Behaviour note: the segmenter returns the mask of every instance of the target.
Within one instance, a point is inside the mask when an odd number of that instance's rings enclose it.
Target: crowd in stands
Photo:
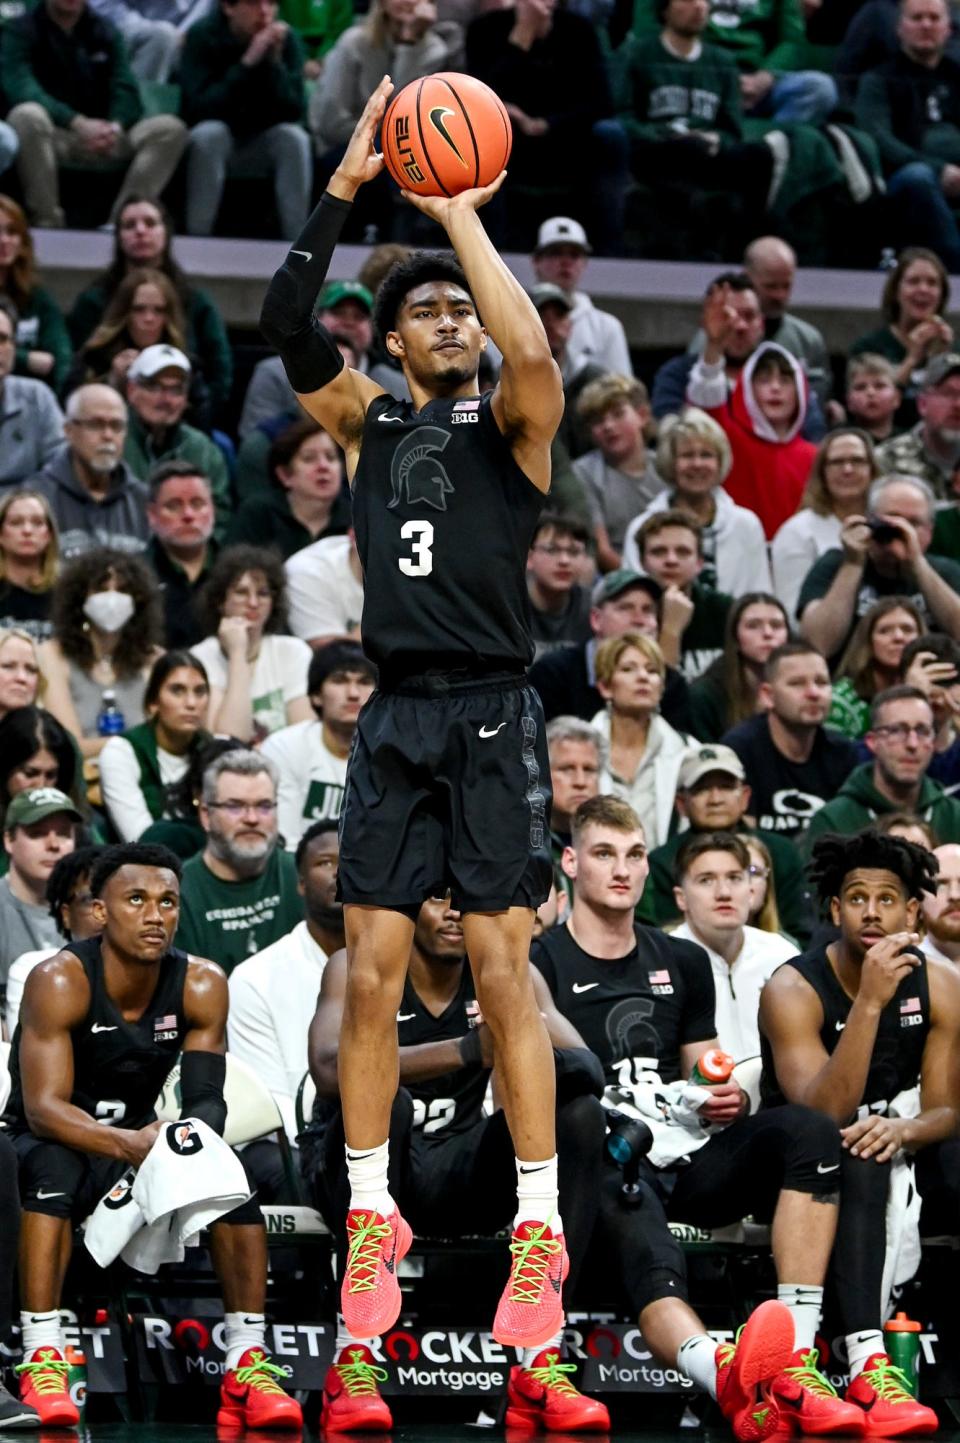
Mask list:
[[[708,1037],[742,1060],[759,1053],[758,1000],[772,973],[830,925],[805,869],[819,839],[872,827],[935,852],[938,888],[922,905],[928,956],[960,962],[960,347],[947,317],[960,196],[960,50],[945,0],[870,0],[851,16],[833,3],[642,0],[634,7],[528,0],[497,10],[462,0],[376,0],[365,16],[345,0],[40,0],[0,21],[0,166],[0,406],[0,1010],[12,1038],[28,976],[64,943],[97,935],[89,880],[106,843],[162,843],[183,861],[178,945],[216,961],[229,976],[228,1046],[271,1090],[312,1198],[333,1217],[335,1189],[296,1123],[295,1095],[310,1063],[321,1098],[335,1096],[336,1031],[343,985],[343,913],[336,899],[337,823],[357,717],[378,679],[360,644],[363,585],[341,452],[299,407],[277,356],[263,356],[244,387],[234,387],[234,353],[218,310],[174,260],[166,186],[190,234],[213,233],[230,177],[274,179],[279,232],[291,238],[335,166],[373,85],[463,66],[496,86],[515,124],[510,186],[531,201],[532,298],[562,376],[566,409],[553,449],[553,486],[529,553],[527,573],[537,686],[548,722],[556,889],[538,919],[545,950],[579,907],[578,938],[601,924],[582,850],[590,825],[621,837],[629,931],[634,919],[705,953],[716,990]],[[637,204],[688,205],[701,227],[732,186],[726,235],[743,244],[742,266],[717,270],[687,349],[640,380],[621,323],[591,301],[590,254],[627,250]],[[798,256],[770,226],[816,248],[814,217],[846,206],[870,211],[874,250],[904,243],[883,281],[878,323],[839,359],[790,303]],[[374,295],[385,272],[421,235],[386,180],[365,187],[355,224],[376,246],[357,278],[328,283],[316,307],[348,363],[403,399],[406,383],[373,327]],[[42,282],[31,227],[64,225],[60,172],[115,170],[112,262],[63,314]],[[460,919],[435,898],[417,926],[418,987],[441,990],[430,959],[464,956]],[[244,1154],[262,1201],[290,1200],[279,1147],[264,1140]],[[673,1364],[668,1330],[646,1315],[644,1335]],[[705,1226],[726,1220],[734,1193],[707,1219],[708,1187],[691,1211]],[[490,228],[507,239],[518,216],[493,204]],[[326,991],[310,1056],[307,1033],[322,977]],[[498,357],[490,347],[480,385],[495,385]],[[637,1314],[660,1305],[639,1288]]]
[[[953,270],[960,270],[960,45],[948,0],[765,0],[747,7],[729,0],[514,0],[208,0],[6,0],[0,20],[0,188],[18,195],[33,226],[60,227],[75,214],[116,222],[129,196],[157,202],[165,192],[187,234],[277,234],[293,240],[341,157],[367,98],[385,73],[399,87],[437,71],[466,71],[491,85],[506,105],[513,127],[510,204],[498,196],[487,210],[487,224],[501,248],[527,248],[545,208],[587,224],[599,253],[721,258],[771,229],[789,237],[804,259],[875,266],[908,242],[928,246]],[[430,234],[385,173],[364,189],[347,232],[355,239],[405,242]],[[83,306],[70,320],[75,344],[86,344],[79,375],[123,364],[133,318],[131,290],[106,314]],[[156,276],[139,278],[164,292],[167,331],[186,329],[187,355],[209,340],[169,259],[128,216],[124,254],[139,267],[166,270],[186,315]],[[64,337],[40,292],[28,305],[37,339],[24,342],[28,375],[62,374]],[[776,313],[778,263],[767,254],[747,266],[756,284],[767,274],[766,314]],[[10,240],[0,240],[0,275],[10,291],[17,222],[10,220]],[[260,183],[260,200],[240,206],[228,196],[233,183]],[[806,354],[810,384],[819,387],[818,358]],[[193,372],[190,391],[195,405],[204,377]],[[23,310],[30,287],[16,282],[17,304]],[[572,286],[544,268],[543,282]]]

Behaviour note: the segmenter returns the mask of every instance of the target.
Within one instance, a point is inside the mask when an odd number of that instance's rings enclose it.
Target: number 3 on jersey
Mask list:
[[[412,557],[399,557],[399,568],[402,573],[410,577],[423,577],[432,574],[433,560],[432,548],[434,536],[434,525],[428,521],[410,520],[404,523],[400,530],[401,539],[412,540]]]

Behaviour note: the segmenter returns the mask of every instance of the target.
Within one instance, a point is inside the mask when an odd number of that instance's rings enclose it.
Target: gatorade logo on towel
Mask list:
[[[166,1136],[168,1145],[173,1152],[182,1156],[190,1155],[201,1151],[204,1143],[191,1122],[171,1123],[166,1130]]]
[[[103,1200],[104,1206],[111,1210],[118,1210],[131,1202],[132,1198],[131,1190],[135,1179],[135,1172],[131,1169],[118,1180]]]

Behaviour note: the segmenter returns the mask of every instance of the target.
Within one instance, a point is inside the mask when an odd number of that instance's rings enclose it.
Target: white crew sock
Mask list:
[[[685,1339],[677,1351],[676,1364],[681,1373],[688,1377],[713,1399],[717,1399],[717,1387],[716,1342],[706,1334],[697,1334]]]
[[[352,1150],[346,1147],[346,1162],[351,1189],[350,1210],[359,1209],[378,1213],[385,1219],[391,1216],[395,1210],[395,1205],[390,1195],[388,1182],[389,1142],[370,1149]]]
[[[519,1365],[526,1370],[532,1368],[538,1356],[548,1351],[562,1354],[563,1346],[563,1329],[560,1329],[553,1337],[539,1347],[523,1349]]]
[[[226,1369],[231,1370],[237,1367],[243,1354],[250,1348],[257,1348],[265,1351],[265,1317],[263,1313],[243,1312],[225,1312],[225,1339]]]
[[[64,1354],[64,1340],[59,1309],[43,1313],[22,1311],[20,1315],[23,1354],[24,1360],[29,1360],[31,1354],[41,1347],[52,1347]]]
[[[810,1285],[779,1284],[777,1291],[777,1297],[788,1309],[794,1321],[795,1335],[795,1349],[806,1352],[815,1346],[816,1333],[822,1319],[823,1288]]]
[[[562,1232],[562,1222],[558,1210],[558,1161],[556,1153],[551,1158],[537,1162],[516,1159],[518,1204],[514,1228],[526,1221],[548,1224],[554,1237]]]
[[[343,1322],[342,1315],[338,1314],[335,1342],[334,1364],[338,1363],[346,1357],[349,1362],[347,1350],[365,1347],[373,1351],[375,1343],[375,1339],[358,1339],[347,1331]]]
[[[859,1375],[870,1356],[879,1353],[886,1354],[886,1345],[881,1330],[866,1330],[846,1335],[845,1339],[849,1365],[849,1373],[851,1381]]]

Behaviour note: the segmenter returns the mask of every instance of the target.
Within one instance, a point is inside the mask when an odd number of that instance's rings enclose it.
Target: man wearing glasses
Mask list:
[[[176,945],[194,955],[213,956],[228,975],[238,963],[284,937],[304,917],[295,862],[280,844],[277,815],[277,767],[259,752],[238,748],[220,755],[204,773],[199,816],[206,835],[205,850],[184,864],[181,886],[181,910]]]
[[[92,383],[81,386],[70,395],[66,403],[65,443],[27,484],[44,495],[49,502],[60,533],[61,556],[67,560],[93,547],[106,546],[128,552],[140,552],[151,535],[146,513],[147,491],[122,458],[127,429],[127,407],[117,392],[106,384]]]
[[[872,703],[870,728],[865,739],[874,760],[854,769],[833,800],[824,805],[813,818],[807,836],[808,841],[827,833],[841,833],[848,836],[872,824],[878,816],[895,811],[906,811],[923,817],[930,824],[940,843],[960,842],[960,802],[926,774],[934,754],[935,730],[932,708],[922,689],[902,684],[880,693]]]
[[[189,404],[192,369],[188,357],[179,349],[167,344],[155,344],[142,350],[128,369],[126,394],[130,412],[124,458],[137,477],[145,483],[151,470],[158,463],[176,458],[190,462],[199,474],[209,479],[217,517],[214,534],[217,541],[222,541],[230,509],[230,484],[224,453],[207,435],[183,420]]]
[[[537,659],[565,643],[584,644],[592,635],[590,623],[591,602],[590,593],[580,582],[583,564],[587,554],[588,528],[575,517],[544,511],[530,548],[527,566],[527,583],[531,613],[531,634],[535,643]]]

